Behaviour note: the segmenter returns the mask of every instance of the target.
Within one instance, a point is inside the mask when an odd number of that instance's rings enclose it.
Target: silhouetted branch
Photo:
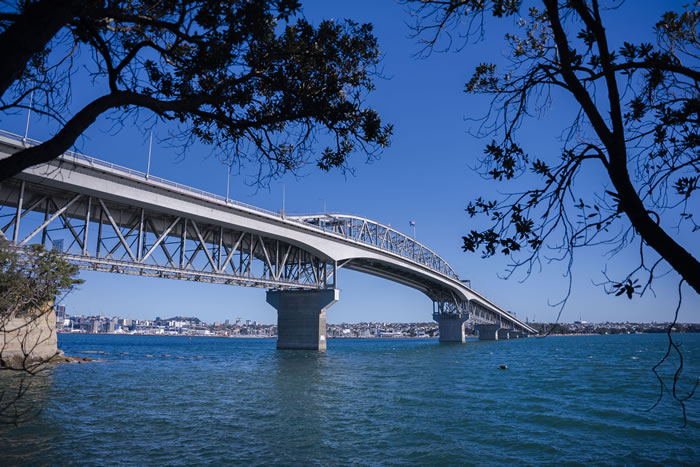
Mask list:
[[[652,406],[645,411],[650,411],[657,407],[663,397],[664,391],[669,391],[672,395],[674,400],[678,402],[681,407],[684,421],[683,426],[687,425],[686,403],[695,393],[697,388],[700,383],[700,377],[697,377],[691,390],[684,396],[680,396],[678,386],[684,366],[684,357],[678,343],[673,340],[672,332],[677,322],[678,315],[682,302],[682,286],[684,281],[680,280],[678,287],[678,303],[675,312],[673,322],[668,326],[666,334],[668,339],[668,346],[664,355],[656,365],[651,369],[659,383],[659,396]],[[668,388],[663,378],[657,371],[661,365],[667,361],[673,351],[677,354],[679,361],[673,376],[671,389]]]

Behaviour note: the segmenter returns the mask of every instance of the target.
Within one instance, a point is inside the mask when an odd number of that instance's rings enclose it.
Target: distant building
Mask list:
[[[71,318],[66,312],[65,305],[57,305],[55,308],[56,322],[58,331],[64,328],[71,328]]]

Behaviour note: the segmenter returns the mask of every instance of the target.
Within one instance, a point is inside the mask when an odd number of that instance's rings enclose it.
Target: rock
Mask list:
[[[53,358],[47,362],[52,364],[57,363],[78,363],[80,364],[90,362],[103,362],[106,360],[95,359],[87,357],[81,357],[60,355]]]
[[[14,317],[3,323],[3,329],[8,331],[0,332],[0,366],[15,367],[19,361],[20,366],[29,364],[33,365],[40,364],[62,353],[57,347],[57,341],[55,315],[52,304],[48,304],[38,315],[33,315],[22,317]],[[25,354],[26,348],[30,350]]]

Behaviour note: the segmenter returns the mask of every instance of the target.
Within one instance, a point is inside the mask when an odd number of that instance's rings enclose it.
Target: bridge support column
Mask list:
[[[498,330],[498,338],[501,340],[507,340],[510,338],[510,334],[512,331],[511,329],[503,328],[502,328]]]
[[[278,328],[277,349],[310,350],[326,351],[326,310],[339,300],[339,289],[326,289],[322,290],[301,290],[267,291],[267,302],[278,311]]]
[[[465,343],[465,323],[468,319],[468,315],[454,315],[448,314],[438,315],[440,314],[434,316],[435,321],[437,321],[439,326],[439,342],[456,342]]]
[[[479,333],[479,340],[499,340],[499,331],[502,327],[499,325],[479,325],[475,327]]]

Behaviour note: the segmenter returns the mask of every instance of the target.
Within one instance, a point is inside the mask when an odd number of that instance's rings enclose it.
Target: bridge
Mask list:
[[[465,342],[465,326],[477,329],[481,341],[525,337],[537,332],[464,283],[448,263],[431,249],[389,226],[361,217],[342,214],[324,214],[288,216],[236,201],[74,152],[68,152],[52,162],[30,168],[0,185],[0,234],[18,248],[35,243],[59,250],[65,258],[82,269],[176,279],[267,288],[267,300],[278,312],[278,349],[326,349],[326,310],[339,300],[337,275],[340,269],[354,270],[391,280],[421,291],[433,301],[433,319],[439,322],[440,342]],[[39,142],[0,130],[0,158]]]

